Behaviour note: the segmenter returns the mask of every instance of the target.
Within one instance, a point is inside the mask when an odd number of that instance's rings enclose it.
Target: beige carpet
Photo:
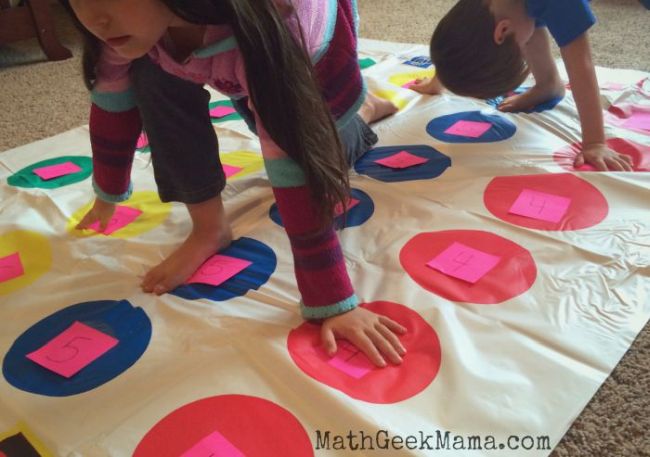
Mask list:
[[[58,63],[45,62],[35,40],[0,48],[0,151],[38,140],[87,123],[88,96],[81,82],[79,67],[80,44],[76,34],[58,6],[53,12],[61,40],[74,52],[74,58]],[[574,424],[552,455],[559,457],[650,457],[650,331],[647,325],[631,349]],[[637,0],[594,0],[592,4],[600,23],[591,33],[594,58],[598,65],[620,68],[631,68],[650,71],[650,11],[644,9]],[[403,42],[426,43],[435,24],[455,1],[449,0],[407,0],[400,2],[385,0],[359,0],[362,22],[361,37]]]

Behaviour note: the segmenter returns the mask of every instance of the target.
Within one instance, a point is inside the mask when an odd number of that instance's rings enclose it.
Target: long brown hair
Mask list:
[[[430,46],[431,59],[435,66],[437,77],[445,87],[456,94],[486,99],[505,94],[519,86],[526,78],[529,71],[522,52],[513,35],[508,35],[503,43],[497,44],[493,39],[496,21],[485,0],[459,0],[438,24],[432,36]]]
[[[245,65],[250,97],[266,130],[277,145],[299,164],[306,177],[306,181],[314,200],[318,204],[323,224],[331,224],[335,205],[340,202],[344,205],[350,194],[347,163],[333,118],[318,86],[310,58],[305,49],[304,38],[296,39],[285,25],[285,16],[294,9],[288,4],[280,12],[272,0],[161,0],[176,15],[189,22],[197,24],[227,24],[231,26]],[[102,44],[81,26],[86,42],[83,61],[84,75],[87,86],[91,88],[96,77],[95,70]]]

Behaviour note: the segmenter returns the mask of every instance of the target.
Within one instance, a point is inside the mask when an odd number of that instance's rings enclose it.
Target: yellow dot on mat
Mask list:
[[[140,210],[142,213],[131,223],[117,230],[108,236],[116,238],[120,238],[124,239],[134,237],[146,232],[160,225],[168,216],[171,210],[171,204],[161,202],[156,192],[148,191],[142,191],[140,192],[134,192],[130,198],[126,201],[119,203],[121,205]],[[96,236],[103,237],[107,236],[90,229],[78,230],[75,227],[92,207],[93,202],[91,201],[76,211],[68,221],[66,229],[75,236],[81,237]]]
[[[221,163],[244,168],[228,179],[229,180],[238,179],[250,174],[260,171],[263,167],[263,159],[260,153],[241,150],[243,151],[236,151],[220,154]]]
[[[380,89],[378,90],[373,90],[372,93],[378,97],[390,101],[401,110],[408,104],[408,100],[402,99],[404,98],[399,97],[397,92],[393,90]]]
[[[389,82],[397,86],[401,87],[407,83],[411,82],[417,79],[432,78],[435,74],[435,69],[431,68],[432,69],[408,72],[396,74],[389,77]]]
[[[4,258],[12,255],[18,253],[19,260],[22,267],[23,273],[10,279],[0,282],[0,295],[5,295],[27,286],[36,281],[40,276],[49,271],[52,265],[52,254],[49,240],[44,236],[35,232],[23,230],[17,230],[6,233],[0,235],[0,258]]]

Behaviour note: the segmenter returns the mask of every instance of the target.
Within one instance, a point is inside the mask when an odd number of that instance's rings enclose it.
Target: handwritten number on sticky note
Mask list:
[[[539,199],[539,197],[535,196],[533,196],[533,197],[529,202],[530,207],[533,208],[538,209],[537,214],[542,214],[546,207],[546,200],[544,199]],[[538,201],[542,201],[541,202],[540,204],[534,204]]]
[[[76,336],[67,343],[60,348],[59,352],[62,352],[64,350],[70,350],[74,351],[73,354],[66,358],[55,359],[49,356],[51,355],[46,355],[46,358],[51,361],[57,363],[64,363],[68,362],[78,356],[80,349],[79,347],[73,345],[72,343],[78,340],[92,341],[92,339],[90,338],[80,336]]]
[[[471,265],[473,258],[474,260],[474,255],[470,253],[466,252],[460,252],[454,257],[453,262],[458,265],[454,270],[454,271],[458,271],[460,269],[464,267],[468,267]]]

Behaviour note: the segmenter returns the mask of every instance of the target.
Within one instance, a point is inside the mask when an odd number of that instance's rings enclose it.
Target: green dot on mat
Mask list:
[[[20,170],[7,179],[8,184],[16,187],[53,189],[62,187],[82,181],[89,177],[92,172],[92,158],[83,156],[62,156],[35,163]],[[48,166],[61,164],[67,162],[71,162],[81,168],[81,170],[71,174],[47,180],[44,180],[32,171],[35,169]]]
[[[360,67],[362,70],[372,66],[376,64],[376,61],[371,58],[365,58],[363,59],[359,59],[359,63]]]
[[[232,120],[240,120],[242,119],[241,115],[237,112],[218,118],[211,118],[212,123],[219,123]],[[224,100],[220,101],[212,102],[209,105],[209,109],[212,109],[218,106],[234,107],[230,100]]]

